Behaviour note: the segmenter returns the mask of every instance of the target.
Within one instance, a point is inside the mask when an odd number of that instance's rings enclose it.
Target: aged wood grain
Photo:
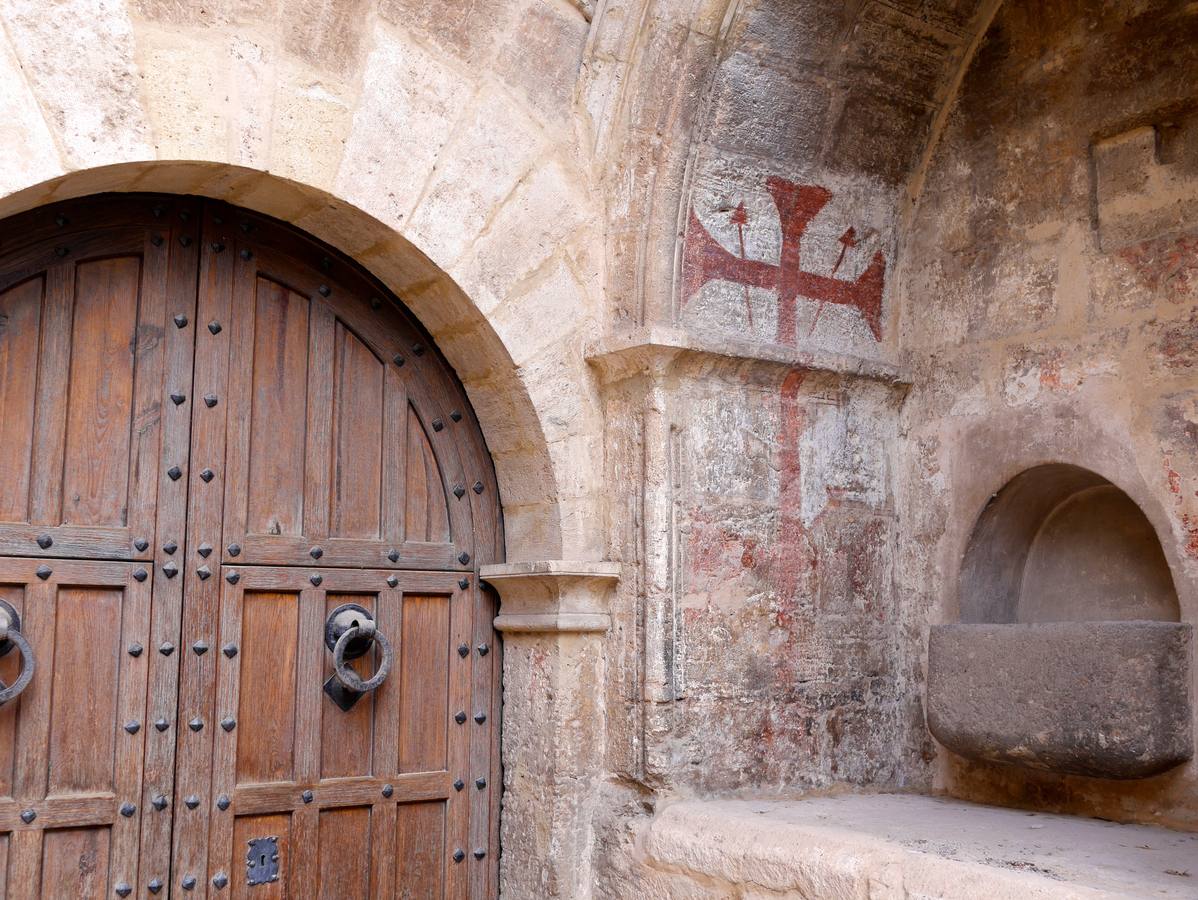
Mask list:
[[[0,419],[0,522],[28,522],[30,513],[30,488],[35,411],[38,348],[40,344],[42,312],[45,279],[40,275],[0,293],[0,410],[4,411]]]
[[[40,668],[21,700],[0,708],[0,896],[108,896],[124,881],[140,896],[154,879],[171,895],[212,896],[217,875],[227,880],[230,896],[494,897],[496,852],[475,861],[474,846],[494,847],[496,828],[498,673],[489,599],[476,594],[478,563],[501,558],[502,538],[493,470],[464,392],[417,322],[368,275],[309,238],[273,220],[197,198],[128,195],[82,199],[32,211],[0,226],[0,595],[21,610]],[[320,691],[332,665],[322,639],[324,618],[343,601],[366,605],[396,649],[392,678],[346,714]],[[280,837],[281,881],[246,894],[244,841],[276,832]],[[14,678],[16,657],[0,659],[0,678]],[[364,674],[376,664],[372,654],[353,664]]]

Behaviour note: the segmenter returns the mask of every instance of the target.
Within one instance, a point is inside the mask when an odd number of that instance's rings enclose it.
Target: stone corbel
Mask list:
[[[612,562],[596,562],[551,560],[482,566],[481,577],[498,591],[501,601],[499,614],[494,624],[498,631],[509,633],[604,633],[610,628],[610,599],[619,577],[619,564]]]

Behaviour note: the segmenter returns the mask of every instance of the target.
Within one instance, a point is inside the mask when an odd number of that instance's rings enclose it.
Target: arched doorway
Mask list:
[[[45,207],[0,223],[0,597],[11,605],[37,665],[26,690],[0,708],[0,844],[8,896],[121,896],[188,892],[260,896],[484,897],[494,893],[496,868],[498,667],[491,598],[478,587],[477,566],[502,559],[502,530],[494,473],[478,424],[452,370],[403,306],[351,261],[285,224],[216,201],[166,196],[112,194]],[[389,674],[377,689],[357,696],[351,671],[335,676],[330,646],[366,655],[345,665],[365,677],[384,661],[384,643],[394,652]],[[0,680],[14,682],[22,653],[0,659]]]

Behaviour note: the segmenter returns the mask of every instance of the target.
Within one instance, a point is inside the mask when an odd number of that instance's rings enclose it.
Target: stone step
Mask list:
[[[650,825],[642,843],[644,881],[663,896],[689,898],[802,898],[808,900],[896,900],[903,898],[952,898],[958,900],[1073,900],[1104,898],[1198,898],[1198,834],[1145,826],[982,806],[948,799],[914,795],[845,795],[786,801],[683,801],[662,808]]]

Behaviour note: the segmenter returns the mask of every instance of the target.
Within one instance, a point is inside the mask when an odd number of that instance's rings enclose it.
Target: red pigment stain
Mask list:
[[[805,422],[805,416],[799,400],[800,391],[805,378],[805,371],[793,370],[785,377],[780,390],[781,422],[780,435],[780,487],[779,506],[780,528],[776,549],[770,562],[777,589],[784,602],[789,601],[797,591],[806,567],[803,562],[807,554],[799,552],[799,548],[809,544],[807,530],[802,521],[802,471],[800,443]]]
[[[1198,558],[1198,518],[1188,513],[1182,515],[1182,523],[1187,535],[1187,541],[1185,545],[1185,551],[1190,557]]]
[[[1144,242],[1119,252],[1119,257],[1132,266],[1143,283],[1154,292],[1163,292],[1167,298],[1175,302],[1184,299],[1198,276],[1198,236],[1184,236],[1176,239],[1159,239]]]
[[[717,575],[727,573],[730,563],[737,561],[741,568],[754,568],[757,563],[756,554],[759,542],[757,538],[726,527],[721,523],[713,520],[705,510],[695,510],[692,517],[689,544],[691,569],[698,574]]]
[[[1061,388],[1061,364],[1060,357],[1054,355],[1048,359],[1042,364],[1039,378],[1041,387],[1046,389],[1053,390]]]
[[[886,267],[884,255],[878,250],[867,268],[854,282],[802,270],[801,261],[802,240],[810,223],[832,198],[832,192],[820,186],[800,185],[779,177],[770,177],[765,184],[778,212],[782,235],[781,257],[777,265],[746,257],[742,246],[740,257],[730,252],[711,236],[692,208],[687,228],[683,257],[682,302],[684,306],[702,286],[712,280],[730,281],[748,288],[755,287],[777,291],[778,310],[775,341],[792,346],[796,343],[796,303],[799,296],[819,302],[816,319],[826,304],[842,305],[856,309],[876,340],[882,340],[881,317]],[[742,204],[731,215],[741,237],[747,216]],[[857,243],[854,230],[849,229],[841,239],[845,251]]]
[[[1180,496],[1181,490],[1181,478],[1179,473],[1171,467],[1171,455],[1165,455],[1163,461],[1163,465],[1170,492],[1175,495]]]

